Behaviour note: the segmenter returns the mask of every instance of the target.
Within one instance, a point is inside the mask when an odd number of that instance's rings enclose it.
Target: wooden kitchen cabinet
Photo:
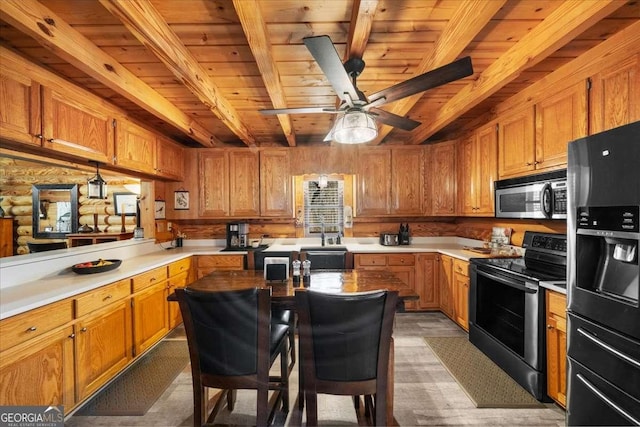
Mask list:
[[[15,406],[36,405],[40,406],[59,405],[64,405],[66,409],[73,407],[75,403],[74,358],[74,338],[73,327],[68,326],[40,336],[11,349],[0,353],[0,406]]]
[[[390,149],[377,147],[363,147],[358,152],[358,159],[356,183],[356,215],[367,216],[371,216],[388,215],[391,203],[391,181],[389,178],[392,172],[391,165],[391,153]]]
[[[59,90],[43,85],[43,146],[56,151],[104,163],[112,164],[114,155],[114,136],[115,116],[114,111],[108,109],[104,103],[94,102],[84,92],[74,88],[67,88]]]
[[[563,407],[566,405],[566,349],[567,345],[566,336],[566,296],[560,293],[548,290],[545,290],[546,306],[546,346],[547,350],[546,354],[547,366],[547,394],[555,401]]]
[[[156,145],[155,171],[156,175],[178,181],[184,180],[184,147],[174,142],[163,136],[157,135]]]
[[[197,279],[203,277],[213,271],[222,270],[243,270],[245,267],[245,255],[235,254],[237,255],[211,255],[209,256],[205,255],[195,256],[196,274]]]
[[[272,217],[289,218],[293,217],[293,208],[292,179],[290,171],[290,154],[288,149],[265,149],[260,152],[260,215],[263,217]]]
[[[438,257],[439,269],[438,273],[439,291],[439,298],[440,310],[446,315],[453,320],[454,318],[454,292],[453,258],[449,256],[439,254]]]
[[[168,267],[167,294],[166,292],[167,297],[175,292],[175,288],[182,288],[188,285],[192,282],[192,258],[191,257],[171,263]],[[182,319],[179,304],[176,302],[168,302],[168,327],[170,331],[183,322]]]
[[[401,280],[415,290],[416,289],[415,282],[416,275],[415,258],[415,254],[399,253],[397,254],[354,254],[354,268],[364,270],[384,270],[391,271]],[[405,305],[407,309],[412,310],[418,309],[418,301],[407,301]]]
[[[587,81],[582,81],[566,89],[546,97],[535,104],[535,153],[534,170],[545,170],[563,168],[567,166],[567,146],[569,142],[587,135]]]
[[[458,170],[459,214],[466,216],[493,216],[495,211],[494,202],[494,182],[497,178],[498,140],[497,126],[492,123],[482,128],[469,137],[460,141],[458,147]]]
[[[169,329],[168,322],[168,304],[166,291],[167,287],[166,280],[151,286],[140,292],[133,295],[133,329],[134,355],[137,356],[143,353],[168,333]]]
[[[420,253],[416,255],[416,265],[415,288],[420,298],[417,303],[417,309],[422,310],[429,310],[438,309],[440,305],[439,298],[438,273],[439,269],[437,253]]]
[[[424,170],[424,149],[421,147],[413,147],[409,148],[393,148],[391,151],[391,208],[390,213],[394,215],[423,215],[423,204],[424,196],[423,192]]]
[[[525,174],[535,169],[535,149],[534,106],[529,106],[504,117],[501,117],[499,121],[498,148],[498,176],[501,178]]]
[[[132,360],[132,322],[130,302],[129,298],[112,303],[103,309],[81,319],[75,325],[76,358],[75,362],[76,374],[76,388],[78,401],[83,400],[108,381],[125,367]]]
[[[155,163],[157,155],[156,148],[156,133],[125,119],[117,121],[115,152],[115,164],[122,167],[135,171],[152,174],[155,174]]]
[[[468,262],[458,259],[453,259],[453,302],[454,321],[465,330],[468,332],[468,323],[469,303],[468,299],[469,294],[470,280],[468,272],[469,264]]]
[[[591,86],[589,104],[589,134],[594,134],[640,120],[640,81],[640,54],[634,54],[628,58],[604,69],[590,78]]]
[[[442,142],[444,143],[435,144],[430,147],[429,159],[427,161],[427,169],[425,187],[425,192],[430,192],[430,205],[426,213],[433,216],[451,216],[456,215],[457,207],[456,182],[456,161],[457,141]]]
[[[0,219],[0,257],[6,257],[14,255],[14,238],[13,234],[14,218],[10,217],[4,217]]]
[[[198,177],[200,188],[199,210],[200,216],[215,217],[258,217],[260,212],[259,181],[259,156],[257,152],[246,150],[232,150],[206,149],[199,152],[199,170]]]
[[[35,146],[42,146],[42,140],[41,87],[39,83],[31,78],[20,69],[11,66],[10,57],[4,58],[0,63],[0,112],[0,133],[5,139]]]

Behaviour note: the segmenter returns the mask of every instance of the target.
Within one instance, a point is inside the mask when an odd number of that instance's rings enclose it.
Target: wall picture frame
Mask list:
[[[183,190],[178,190],[174,192],[174,210],[188,210],[190,207],[189,191]]]
[[[137,201],[138,195],[134,193],[129,193],[124,192],[120,193],[113,193],[115,215],[135,216],[137,213]]]
[[[154,207],[155,219],[165,219],[166,217],[166,205],[165,201],[161,200],[156,200],[154,203]]]

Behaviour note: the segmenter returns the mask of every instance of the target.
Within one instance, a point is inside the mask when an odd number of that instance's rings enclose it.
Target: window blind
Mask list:
[[[304,181],[304,225],[306,237],[319,236],[321,233],[322,223],[324,223],[325,234],[337,234],[342,231],[344,210],[344,182],[341,180],[329,180],[326,187],[320,188],[318,181]]]

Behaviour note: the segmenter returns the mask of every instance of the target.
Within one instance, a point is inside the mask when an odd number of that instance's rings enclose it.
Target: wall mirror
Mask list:
[[[40,238],[65,238],[67,234],[78,232],[78,188],[77,184],[36,184],[32,186],[32,213],[33,237]]]

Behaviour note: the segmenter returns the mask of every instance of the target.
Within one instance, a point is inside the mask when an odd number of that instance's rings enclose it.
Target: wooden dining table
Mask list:
[[[418,300],[419,296],[414,289],[399,278],[393,272],[386,270],[321,270],[311,271],[309,285],[305,286],[302,281],[295,283],[291,277],[284,281],[266,281],[263,271],[255,270],[225,270],[213,272],[188,285],[189,289],[204,291],[225,291],[252,288],[271,287],[272,305],[295,310],[295,290],[304,288],[331,293],[350,293],[383,290],[398,291],[398,297],[400,301]],[[389,360],[387,403],[387,425],[398,425],[393,417],[394,367],[394,346],[392,337]],[[174,294],[168,297],[168,301],[177,301]]]

